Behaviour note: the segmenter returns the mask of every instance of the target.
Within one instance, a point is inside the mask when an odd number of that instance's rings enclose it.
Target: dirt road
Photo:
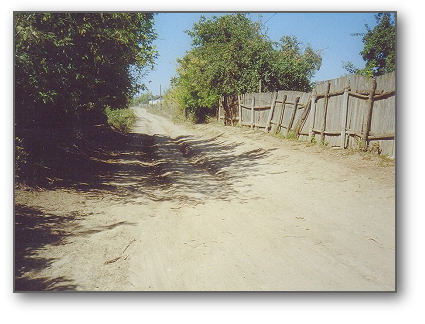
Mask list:
[[[109,161],[117,166],[116,171],[101,178],[102,189],[16,190],[16,210],[20,220],[35,224],[31,228],[17,234],[17,239],[38,236],[16,253],[20,261],[17,289],[98,290],[218,290],[222,291],[249,290],[395,290],[395,191],[394,164],[370,155],[330,149],[276,138],[257,131],[217,125],[182,126],[138,108],[136,112],[139,118],[130,144]]]

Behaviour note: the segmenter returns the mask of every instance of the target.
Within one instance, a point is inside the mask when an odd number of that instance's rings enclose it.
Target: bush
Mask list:
[[[20,179],[19,178],[26,166],[28,161],[28,152],[25,150],[22,139],[16,136],[15,141],[15,176],[18,181]]]
[[[133,127],[136,121],[136,116],[132,109],[114,109],[114,110],[109,107],[105,108],[105,113],[107,117],[108,124],[115,128],[119,131],[125,133],[129,132]]]
[[[15,100],[16,128],[36,126],[62,129],[70,124],[72,129],[76,127],[92,126],[101,123],[105,107],[109,106],[114,109],[128,106],[130,98],[140,89],[137,79],[152,67],[157,54],[153,44],[155,38],[153,13],[84,13],[18,12],[14,14],[15,32]]]
[[[197,123],[205,121],[207,117],[215,114],[221,96],[225,96],[258,91],[261,84],[261,92],[269,92],[284,89],[289,90],[310,91],[312,85],[311,78],[321,65],[321,59],[320,52],[312,49],[309,45],[305,47],[293,36],[283,36],[278,43],[272,41],[265,33],[265,26],[260,23],[252,21],[247,15],[239,13],[209,19],[202,17],[187,33],[192,39],[192,47],[182,58],[178,59],[177,74],[172,80],[173,96],[179,106],[183,108],[186,117]]]

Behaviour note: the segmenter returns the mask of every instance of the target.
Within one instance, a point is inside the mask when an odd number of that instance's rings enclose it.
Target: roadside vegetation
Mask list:
[[[154,15],[147,13],[16,13],[14,15],[15,65],[15,173],[18,180],[25,182],[30,176],[43,174],[39,170],[47,170],[60,161],[50,157],[73,151],[76,146],[83,150],[88,141],[95,140],[90,135],[94,129],[111,126],[122,133],[128,132],[134,124],[135,116],[127,107],[145,104],[160,97],[149,92],[142,92],[147,88],[139,81],[152,68],[157,55],[153,42],[157,36],[154,30]],[[179,59],[176,74],[171,83],[171,87],[163,94],[161,104],[150,108],[153,112],[170,116],[173,121],[205,122],[215,116],[220,97],[256,91],[268,92],[282,89],[308,91],[313,87],[312,78],[321,65],[320,51],[301,43],[295,36],[283,35],[277,43],[269,39],[265,26],[241,13],[236,13],[210,18],[203,17],[186,32],[192,39],[192,45],[185,55]],[[366,26],[367,32],[362,34],[364,47],[361,53],[366,63],[365,69],[358,69],[348,62],[346,68],[351,72],[374,76],[393,71],[395,67],[395,24],[393,16],[385,13],[376,15],[377,24],[373,29]]]
[[[320,52],[308,46],[304,46],[293,36],[282,35],[280,42],[274,42],[267,36],[265,28],[260,22],[251,21],[245,14],[237,13],[208,19],[203,16],[187,33],[192,39],[192,48],[185,56],[178,60],[177,76],[172,80],[172,86],[166,98],[174,105],[179,107],[182,115],[194,122],[203,122],[207,117],[215,114],[220,96],[257,91],[261,88],[263,92],[285,89],[308,91],[312,86],[311,78],[321,65],[321,59]]]
[[[133,127],[136,121],[136,116],[132,109],[117,109],[113,110],[108,107],[105,110],[106,115],[108,124],[110,125],[122,133],[126,133],[130,131]]]
[[[154,95],[149,91],[147,91],[133,97],[130,104],[132,106],[139,106],[143,104],[148,104],[149,102],[149,101],[158,99],[161,97],[158,95]]]
[[[362,36],[362,40],[364,47],[360,53],[366,64],[364,68],[359,68],[349,61],[345,63],[344,67],[349,73],[358,74],[370,77],[374,77],[395,71],[396,65],[396,29],[395,20],[393,14],[387,13],[380,13],[375,16],[377,25],[373,29],[366,25],[365,24],[366,33],[354,33],[353,36]]]
[[[133,97],[144,86],[139,84],[141,78],[152,66],[157,54],[152,42],[156,37],[153,27],[153,14],[145,13],[35,13],[14,13],[15,63],[15,147],[16,176],[19,181],[24,181],[39,169],[45,170],[54,168],[53,163],[61,163],[54,156],[70,151],[74,147],[94,139],[89,136],[94,128],[105,127],[108,119],[119,131],[127,131],[131,125],[132,116],[128,111],[114,110],[127,108]]]

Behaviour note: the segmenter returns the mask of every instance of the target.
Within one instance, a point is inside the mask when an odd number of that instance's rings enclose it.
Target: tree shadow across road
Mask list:
[[[219,137],[200,139],[194,136],[182,136],[175,138],[163,135],[151,135],[135,133],[124,135],[104,129],[100,129],[87,138],[71,145],[55,141],[51,146],[36,142],[35,149],[39,148],[44,162],[42,169],[33,169],[33,173],[40,172],[48,181],[32,183],[33,185],[47,189],[70,189],[88,196],[100,197],[123,204],[143,203],[140,198],[153,201],[172,201],[199,204],[212,200],[245,202],[243,195],[238,194],[236,184],[249,174],[261,175],[262,165],[266,164],[271,151],[260,148],[242,152],[238,148],[243,144],[238,142],[226,143],[222,142]],[[17,204],[15,208],[15,291],[68,290],[74,290],[79,288],[67,277],[49,278],[38,275],[42,270],[48,268],[55,259],[39,257],[44,246],[66,244],[68,236],[86,236],[123,225],[135,225],[127,222],[120,222],[91,229],[79,228],[79,219],[86,216],[78,214],[58,215],[46,213],[39,209]]]
[[[270,155],[271,149],[257,149],[240,153],[234,153],[242,143],[237,142],[229,143],[222,143],[218,137],[202,138],[191,136],[182,136],[175,138],[163,135],[151,135],[136,133],[122,134],[102,129],[88,136],[89,139],[72,146],[58,147],[54,150],[43,152],[48,156],[43,160],[48,161],[46,178],[53,180],[43,186],[50,189],[72,189],[94,196],[107,195],[108,199],[120,201],[121,203],[132,202],[142,197],[155,201],[166,201],[178,199],[190,199],[191,193],[205,195],[212,199],[233,200],[240,198],[234,191],[235,184],[248,174],[254,172],[259,174],[259,165],[267,163],[263,160]]]
[[[226,201],[242,201],[242,197],[235,191],[235,185],[248,174],[255,172],[259,175],[260,165],[267,163],[263,160],[270,155],[271,150],[257,149],[236,154],[235,150],[243,143],[236,142],[228,144],[221,143],[217,138],[199,139],[193,136],[188,136],[173,138],[168,136],[137,134],[129,134],[131,141],[117,153],[111,155],[108,161],[111,167],[106,173],[98,174],[96,179],[84,188],[80,185],[78,190],[96,190],[107,187],[115,196],[110,199],[132,202],[142,195],[153,201],[192,200],[197,196],[197,203],[203,203],[204,198]]]
[[[59,216],[45,213],[37,209],[19,205],[15,205],[15,291],[65,290],[73,290],[77,287],[70,280],[64,277],[52,278],[47,278],[36,276],[37,272],[48,267],[54,260],[54,258],[43,258],[38,255],[37,251],[47,245],[56,245],[65,244],[65,238],[72,233],[65,229],[76,220],[78,216],[74,214],[66,216]]]

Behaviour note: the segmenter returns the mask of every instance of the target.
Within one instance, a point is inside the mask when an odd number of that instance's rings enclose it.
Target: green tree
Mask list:
[[[279,50],[275,52],[276,58],[271,62],[276,66],[271,70],[277,72],[276,74],[279,79],[275,81],[274,85],[277,85],[271,90],[276,90],[280,89],[291,90],[307,91],[311,90],[311,79],[316,71],[320,69],[322,60],[319,52],[314,50],[309,45],[302,51],[302,45],[295,36],[283,36],[278,44],[279,46]]]
[[[320,67],[321,59],[319,53],[308,46],[303,52],[300,44],[295,37],[283,37],[279,43],[272,42],[263,31],[261,23],[251,21],[246,15],[238,13],[209,19],[203,17],[187,32],[192,38],[192,49],[182,58],[178,60],[177,77],[172,80],[172,85],[175,89],[172,94],[182,108],[193,113],[199,121],[207,114],[212,113],[217,105],[220,96],[254,91],[258,91],[258,86],[261,81],[262,91],[271,91],[280,89],[307,90],[311,87],[310,79],[314,72]]]
[[[132,104],[135,105],[144,104],[148,104],[149,102],[155,96],[149,91],[148,91],[134,97],[132,101]]]
[[[356,36],[363,36],[362,40],[364,47],[360,53],[363,59],[366,63],[365,67],[362,69],[356,67],[350,62],[345,63],[344,67],[349,72],[368,76],[372,77],[395,71],[396,65],[396,58],[395,54],[396,48],[396,31],[395,20],[392,14],[388,13],[380,13],[375,16],[377,25],[372,29],[366,24],[367,33],[352,34]]]
[[[68,127],[73,128],[91,124],[104,119],[104,110],[108,106],[114,109],[127,106],[132,96],[139,89],[135,82],[153,63],[156,53],[152,43],[156,36],[153,29],[153,15],[146,13],[16,13],[14,17],[15,29],[15,113],[17,130],[25,126],[36,125],[52,128],[59,124],[62,129]]]

